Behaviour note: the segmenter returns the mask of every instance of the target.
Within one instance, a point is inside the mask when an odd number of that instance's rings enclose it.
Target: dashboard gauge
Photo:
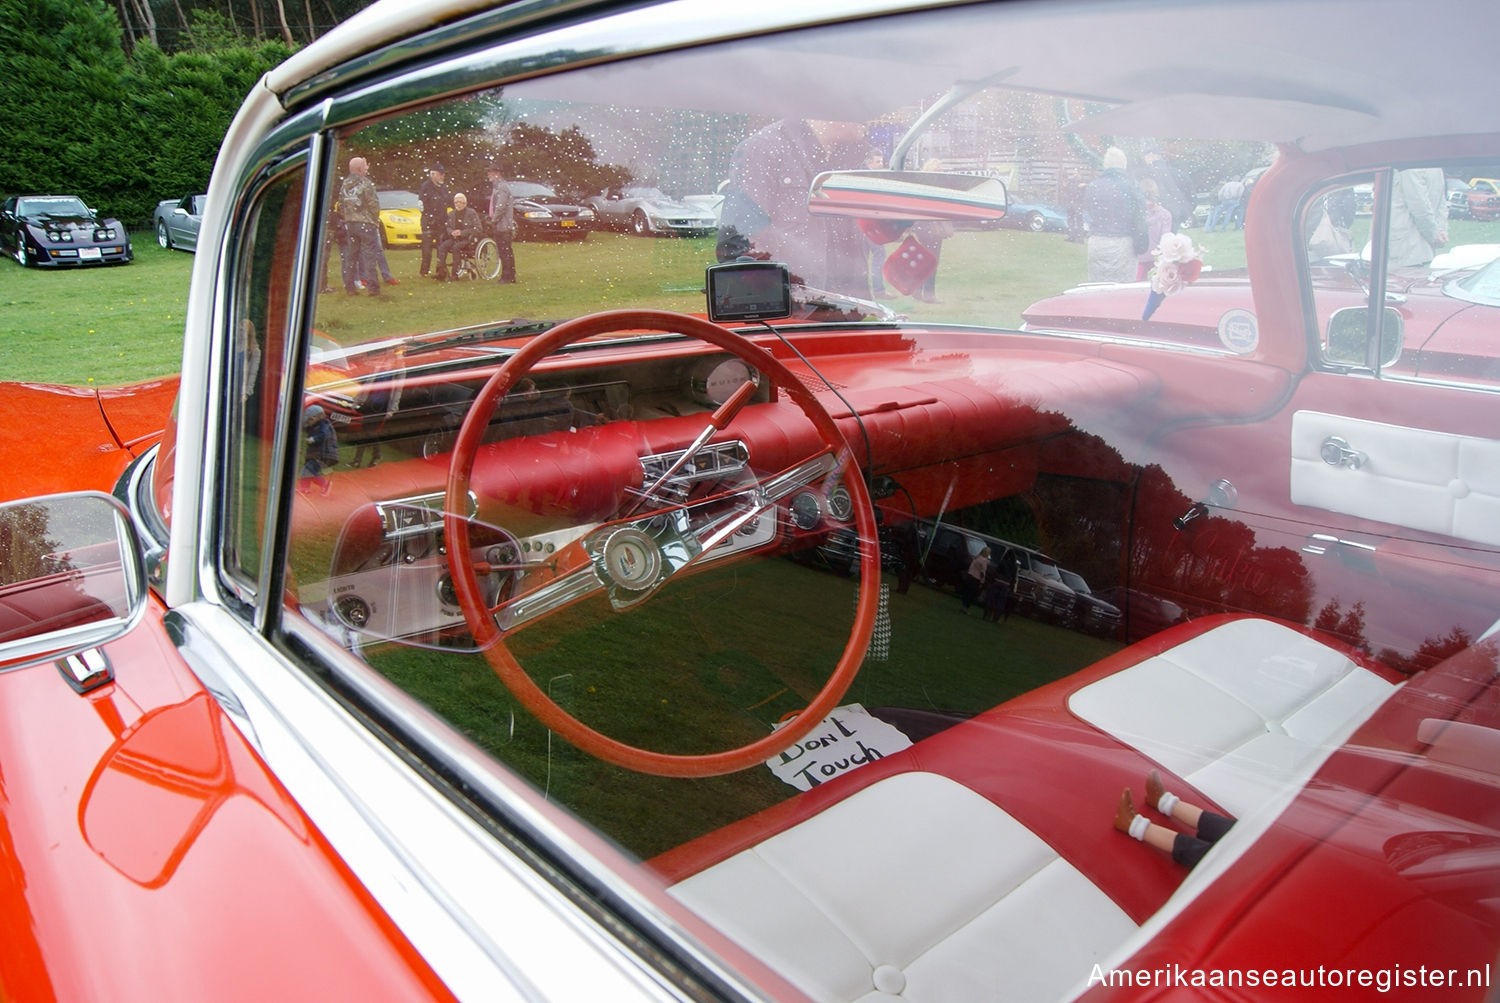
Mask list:
[[[334,610],[339,619],[347,625],[355,629],[363,629],[368,624],[372,614],[372,610],[366,601],[359,596],[350,594],[339,598],[334,605]]]
[[[828,510],[831,517],[840,522],[848,522],[852,519],[854,506],[851,494],[842,483],[836,483],[829,492],[827,500]]]
[[[690,378],[690,393],[699,403],[714,406],[722,404],[747,381],[760,385],[760,373],[743,360],[732,356],[715,356],[698,361],[693,368]]]
[[[663,558],[659,546],[649,535],[637,529],[630,528],[617,531],[605,542],[603,550],[603,572],[610,582],[623,589],[637,591],[648,589],[656,583],[661,570]]]
[[[790,514],[793,524],[801,530],[811,530],[817,527],[822,517],[822,506],[816,495],[811,492],[803,491],[795,495],[790,502]]]

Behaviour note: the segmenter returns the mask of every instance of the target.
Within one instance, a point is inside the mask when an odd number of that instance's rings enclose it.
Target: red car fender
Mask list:
[[[123,991],[155,999],[267,1000],[272,999],[450,1000],[447,990],[339,858],[214,701],[182,664],[162,628],[159,607],[135,630],[107,648],[117,680],[86,695],[75,694],[50,662],[0,674],[0,937],[0,982],[8,999],[118,999]]]

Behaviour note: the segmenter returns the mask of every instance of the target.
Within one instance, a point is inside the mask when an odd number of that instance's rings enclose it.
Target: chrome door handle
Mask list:
[[[1352,448],[1346,440],[1341,437],[1330,435],[1324,439],[1320,447],[1320,458],[1330,466],[1360,469],[1368,459],[1367,454]]]

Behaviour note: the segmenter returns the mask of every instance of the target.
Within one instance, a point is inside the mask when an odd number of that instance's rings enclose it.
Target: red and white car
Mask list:
[[[1487,14],[1476,0],[1443,0],[1419,19],[1396,0],[1180,3],[505,3],[383,0],[266,74],[226,135],[202,220],[180,381],[103,392],[7,385],[0,399],[0,741],[0,986],[15,999],[183,999],[1488,1000],[1500,936],[1500,387],[1481,371],[1500,340],[1489,270],[1413,276],[1375,255],[1353,271],[1305,249],[1326,194],[1371,183],[1373,234],[1386,232],[1392,171],[1422,165],[1467,178],[1500,159],[1489,98],[1492,40],[1446,28]],[[684,191],[726,185],[717,251],[615,240],[518,251],[518,283],[423,287],[380,301],[320,293],[321,225],[349,157],[481,144],[501,121],[524,121],[538,141],[528,177],[613,165]],[[1102,240],[948,225],[1004,213],[1004,188],[964,186],[1000,156],[1031,195],[1099,166],[1109,145],[1208,175],[1225,153],[1277,155],[1249,200],[1243,275],[1212,271],[1167,294],[1143,327],[1108,328],[1104,311],[1022,312],[1079,284]],[[1031,618],[980,617],[920,574],[941,526],[1048,554],[1121,613],[1106,637]],[[855,568],[847,578],[800,559],[838,536]],[[1191,868],[1161,849],[1195,835],[1218,836]],[[1137,318],[1147,285],[1111,288]],[[1209,833],[1200,811],[1236,820]]]

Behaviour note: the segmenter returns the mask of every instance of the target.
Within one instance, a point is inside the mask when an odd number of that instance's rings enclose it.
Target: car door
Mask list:
[[[1454,276],[1474,275],[1474,270],[1397,264],[1388,256],[1356,269],[1384,303],[1377,332],[1365,307],[1347,307],[1347,295],[1322,292],[1303,274],[1311,354],[1308,369],[1258,414],[1183,428],[1163,440],[1175,478],[1148,475],[1141,499],[1157,510],[1143,513],[1149,552],[1136,558],[1148,582],[1196,609],[1251,609],[1335,631],[1357,646],[1414,668],[1491,628],[1500,609],[1500,429],[1495,420],[1500,400],[1495,361],[1500,349],[1500,307],[1452,296]],[[1402,211],[1399,171],[1376,173],[1376,218],[1364,221],[1364,232],[1401,229],[1389,216]],[[1488,222],[1457,224],[1446,220],[1445,186],[1438,182],[1434,198],[1448,236],[1434,251],[1491,237]]]

